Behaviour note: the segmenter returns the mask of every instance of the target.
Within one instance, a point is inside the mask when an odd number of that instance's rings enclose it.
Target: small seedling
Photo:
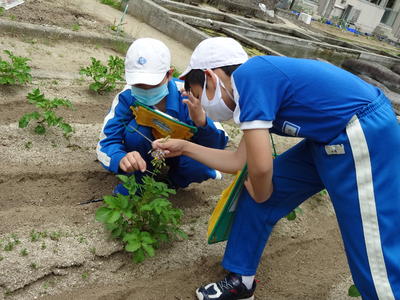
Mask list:
[[[87,243],[87,241],[85,237],[81,236],[80,236],[78,240],[79,243]]]
[[[78,24],[73,24],[71,28],[73,30],[71,31],[76,31],[80,30],[80,25]]]
[[[41,245],[41,249],[43,250],[47,248],[47,247],[44,241],[43,241]]]
[[[0,262],[5,258],[2,256],[0,256]]]
[[[116,87],[116,82],[119,80],[123,80],[124,68],[124,60],[116,56],[110,56],[108,60],[107,66],[103,65],[100,61],[92,57],[91,58],[91,65],[85,68],[80,68],[80,74],[89,77],[91,77],[94,82],[89,85],[89,89],[94,91],[100,94],[111,91]]]
[[[30,267],[31,268],[35,270],[39,269],[38,268],[37,264],[33,262],[29,265]]]
[[[328,193],[326,189],[322,190],[318,193],[322,196],[324,196],[328,195]]]
[[[14,15],[10,15],[10,20],[15,21],[16,20],[16,16]]]
[[[301,208],[299,207],[297,207],[286,216],[287,220],[292,221],[296,219],[298,214],[302,214],[303,212]]]
[[[59,241],[60,237],[61,237],[61,233],[59,232],[51,232],[50,235],[50,239],[55,241]]]
[[[3,250],[4,248],[4,251],[12,251],[14,248],[15,244],[13,242],[9,242],[4,246]]]
[[[58,127],[62,130],[65,137],[69,137],[74,131],[71,125],[65,122],[62,117],[58,117],[55,112],[56,109],[63,106],[68,108],[72,108],[72,104],[68,99],[55,98],[51,100],[45,98],[44,94],[42,94],[38,88],[27,95],[28,102],[36,106],[40,111],[35,111],[30,113],[26,113],[19,121],[19,128],[26,128],[29,124],[31,120],[36,120],[36,126],[34,132],[41,135],[46,133],[46,127],[50,127],[54,126]]]
[[[31,73],[30,75],[31,69],[27,63],[31,59],[20,56],[15,56],[12,51],[4,50],[3,52],[8,55],[10,63],[4,60],[0,57],[0,85],[5,85],[24,84],[32,81]]]
[[[21,256],[27,256],[28,254],[28,250],[25,248],[21,250],[20,253]]]
[[[40,238],[40,232],[37,232],[33,229],[30,234],[31,242],[35,242],[39,240]]]
[[[89,277],[89,273],[88,272],[84,272],[82,275],[82,279],[85,280],[87,280]]]
[[[33,142],[29,141],[24,144],[24,145],[26,149],[31,149],[32,147],[32,143]]]
[[[0,7],[0,16],[3,16],[5,11],[6,10],[2,7]]]
[[[94,255],[96,255],[96,249],[97,248],[93,247],[91,249],[90,247],[90,252]]]

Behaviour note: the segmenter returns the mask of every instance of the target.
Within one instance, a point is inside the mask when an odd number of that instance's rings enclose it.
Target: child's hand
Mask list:
[[[202,127],[206,125],[206,114],[203,108],[202,108],[200,99],[194,97],[192,93],[191,92],[181,91],[182,95],[189,98],[183,100],[183,101],[188,107],[190,117],[196,126],[197,127]]]
[[[188,141],[177,139],[169,139],[167,140],[163,139],[159,139],[157,140],[156,140],[152,143],[153,149],[159,149],[163,151],[166,158],[167,157],[173,157],[182,155],[184,151],[185,145]]]
[[[120,169],[125,172],[128,173],[139,170],[142,172],[146,172],[146,163],[141,156],[139,152],[135,151],[134,151],[127,153],[121,160],[119,164]]]

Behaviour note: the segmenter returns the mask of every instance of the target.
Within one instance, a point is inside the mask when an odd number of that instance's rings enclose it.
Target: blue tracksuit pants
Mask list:
[[[343,131],[327,145],[319,144],[308,140],[304,140],[275,159],[274,164],[273,182],[274,190],[272,196],[264,203],[256,203],[244,188],[238,203],[237,211],[224,256],[223,265],[227,270],[244,275],[255,275],[265,245],[274,226],[279,219],[285,216],[309,197],[325,188],[329,192],[337,217],[353,279],[364,300],[373,300],[400,299],[400,126],[386,98],[382,97],[364,108],[356,114]],[[344,149],[335,154],[329,151],[331,145],[338,145],[336,149]]]

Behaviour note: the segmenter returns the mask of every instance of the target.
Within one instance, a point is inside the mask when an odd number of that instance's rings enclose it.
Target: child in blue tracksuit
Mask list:
[[[139,181],[145,170],[152,170],[150,150],[152,149],[151,144],[143,135],[153,141],[152,128],[138,125],[130,108],[137,101],[162,111],[183,122],[197,127],[198,131],[194,135],[191,140],[196,143],[209,147],[222,149],[226,146],[227,138],[222,128],[218,129],[212,120],[206,117],[204,112],[199,104],[197,106],[182,97],[180,90],[183,86],[182,81],[172,78],[170,66],[170,56],[168,48],[160,41],[148,38],[143,38],[135,41],[128,50],[125,63],[125,76],[128,84],[125,89],[116,96],[109,112],[105,118],[97,148],[97,156],[102,165],[108,170],[114,173],[134,173]],[[186,156],[181,156],[165,160],[169,167],[168,180],[173,187],[185,187],[194,182],[201,182],[210,178],[216,178],[220,176],[219,172]],[[126,194],[127,190],[120,183],[113,192]],[[142,134],[137,133],[134,129],[139,130]],[[192,120],[191,115],[196,117]]]
[[[263,250],[275,224],[309,197],[325,188],[329,192],[337,217],[353,279],[363,298],[367,300],[393,300],[400,298],[400,127],[390,103],[381,90],[365,82],[356,76],[330,64],[313,60],[284,57],[264,56],[254,57],[248,60],[240,44],[229,38],[218,38],[206,39],[198,45],[193,54],[188,69],[183,74],[189,98],[198,98],[207,112],[220,121],[233,118],[243,131],[244,136],[236,152],[206,148],[180,140],[171,140],[164,144],[155,141],[153,147],[167,151],[169,156],[187,155],[209,166],[232,174],[247,163],[249,175],[237,205],[237,212],[231,229],[222,265],[230,272],[225,279],[201,287],[195,291],[199,300],[216,299],[222,300],[253,299],[256,285],[254,278]],[[302,141],[273,160],[267,131],[289,136],[304,137]]]

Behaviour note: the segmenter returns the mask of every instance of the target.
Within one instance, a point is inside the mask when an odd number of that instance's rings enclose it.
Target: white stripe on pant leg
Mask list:
[[[354,118],[349,124],[346,129],[353,155],[355,166],[358,194],[360,205],[361,215],[367,254],[372,276],[377,294],[380,300],[395,300],[388,278],[386,267],[384,260],[379,229],[372,176],[371,163],[368,147],[364,133],[358,118]]]

